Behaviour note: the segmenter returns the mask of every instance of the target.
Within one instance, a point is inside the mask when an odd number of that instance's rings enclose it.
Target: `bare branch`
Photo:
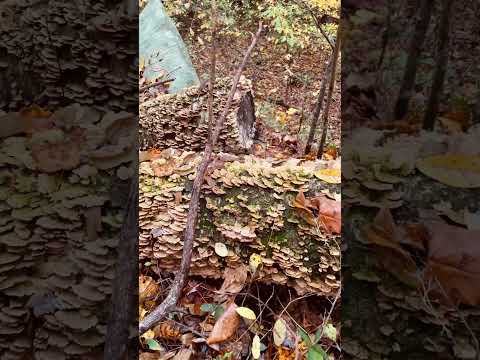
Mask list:
[[[321,158],[323,154],[323,150],[326,140],[327,133],[328,129],[329,111],[334,88],[335,84],[338,59],[340,51],[341,36],[340,35],[340,26],[337,35],[337,39],[336,43],[333,57],[333,61],[331,73],[329,87],[327,96],[325,109],[322,115],[323,125],[322,134],[318,151],[318,157]]]

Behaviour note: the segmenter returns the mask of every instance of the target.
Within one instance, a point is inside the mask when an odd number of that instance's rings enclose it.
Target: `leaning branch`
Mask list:
[[[189,272],[192,256],[193,244],[198,216],[200,194],[206,172],[209,164],[212,158],[213,149],[216,144],[219,135],[233,100],[234,95],[242,73],[250,57],[252,52],[258,41],[262,32],[263,27],[260,22],[258,30],[253,39],[251,44],[247,50],[241,63],[236,72],[230,92],[225,106],[220,116],[217,120],[213,131],[210,135],[204,151],[203,159],[198,168],[197,173],[193,185],[186,226],[184,233],[182,258],[179,272],[177,274],[167,296],[162,303],[149,314],[139,325],[139,333],[142,334],[154,326],[174,308],[179,299],[187,277]]]

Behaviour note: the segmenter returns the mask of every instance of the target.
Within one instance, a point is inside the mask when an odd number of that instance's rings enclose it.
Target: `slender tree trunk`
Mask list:
[[[328,128],[329,110],[335,84],[338,59],[340,51],[341,38],[340,27],[337,32],[337,40],[335,46],[333,57],[333,61],[330,78],[329,86],[326,103],[325,109],[322,115],[322,121],[323,125],[322,134],[317,154],[318,158],[321,158],[323,154],[323,150],[326,140]]]
[[[434,0],[420,0],[420,16],[416,24],[415,30],[411,40],[410,49],[404,74],[403,80],[397,101],[394,110],[394,120],[400,120],[407,114],[410,101],[411,98],[416,76],[418,61],[428,28],[430,21],[432,8],[434,4]]]
[[[132,181],[123,224],[120,236],[117,265],[111,302],[111,311],[107,329],[106,342],[104,348],[104,359],[122,359],[128,350],[130,327],[135,324],[137,317],[138,305],[135,300],[138,299],[138,234],[139,230],[138,215],[139,203],[138,205],[139,193],[139,187],[138,178],[134,176]]]
[[[430,95],[423,123],[423,128],[427,130],[432,130],[434,126],[435,120],[438,110],[439,101],[443,88],[446,69],[448,61],[448,49],[450,22],[450,13],[454,0],[443,0],[444,5],[442,13],[441,21],[439,25],[439,34],[437,54],[437,61]]]
[[[326,71],[322,80],[322,83],[313,114],[309,132],[309,134],[304,152],[305,155],[311,152],[311,149],[320,116],[328,82],[331,77],[331,71],[333,63],[334,53],[333,51],[328,63]]]

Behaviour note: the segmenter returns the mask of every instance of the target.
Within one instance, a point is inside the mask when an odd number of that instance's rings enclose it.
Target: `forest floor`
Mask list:
[[[327,44],[290,52],[283,46],[276,45],[268,36],[262,38],[250,61],[245,70],[244,75],[252,80],[253,86],[258,126],[260,133],[259,143],[263,144],[261,151],[265,151],[269,155],[277,151],[283,153],[287,156],[299,156],[302,152],[311,121],[311,115],[315,106],[317,96],[327,65],[331,50]],[[238,66],[245,50],[249,44],[252,36],[247,32],[237,35],[231,35],[220,38],[217,45],[219,57],[217,64],[217,76],[231,76]],[[201,42],[187,34],[182,34],[187,44],[193,64],[200,78],[208,78],[208,72],[211,48],[207,42]],[[340,114],[341,110],[340,81],[336,82],[330,107],[327,137],[327,145],[333,145],[339,150],[340,146],[341,128]],[[316,132],[316,139],[319,140],[323,128],[319,125]],[[337,71],[338,80],[341,72]]]

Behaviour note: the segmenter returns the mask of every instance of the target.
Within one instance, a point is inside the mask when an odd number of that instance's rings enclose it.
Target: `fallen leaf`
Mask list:
[[[274,342],[276,346],[281,346],[283,343],[287,335],[287,329],[285,320],[284,320],[280,318],[275,322],[273,329]]]
[[[427,279],[436,279],[438,282],[438,292],[440,296],[448,302],[461,303],[477,307],[480,303],[480,241],[480,230],[469,230],[458,226],[454,226],[435,222],[427,225],[429,230],[430,236],[428,240],[428,259],[426,275]]]
[[[447,155],[437,155],[418,160],[416,166],[423,174],[435,180],[451,187],[466,188],[475,188],[480,187],[480,156],[456,155],[449,154]]]
[[[253,320],[252,321],[256,319],[256,316],[254,312],[249,308],[245,307],[238,307],[236,310],[237,313],[242,317],[249,320]]]
[[[162,322],[154,327],[153,329],[154,335],[155,333],[155,338],[160,339],[175,340],[179,340],[182,335],[181,329],[173,322],[169,320]]]
[[[157,351],[164,351],[164,348],[154,339],[151,338],[146,340],[146,344],[150,350]]]
[[[228,293],[231,294],[236,294],[240,292],[243,288],[247,279],[248,273],[246,265],[241,264],[235,268],[228,267],[225,271],[223,277],[224,277],[224,281],[219,291],[222,294]]]
[[[232,337],[235,333],[240,323],[240,317],[236,310],[238,308],[236,304],[232,302],[227,308],[220,318],[216,322],[207,340],[207,344],[211,345],[223,342],[227,340]]]
[[[319,179],[328,183],[334,184],[338,184],[341,183],[341,173],[340,169],[320,169],[313,174]]]
[[[263,260],[261,256],[262,255],[256,254],[255,253],[251,255],[249,259],[249,265],[250,269],[253,274],[256,273],[257,269],[262,265],[263,261]]]
[[[261,354],[260,344],[261,344],[259,336],[256,334],[253,339],[252,342],[251,349],[252,357],[255,359],[259,359]]]
[[[328,355],[327,354],[320,346],[321,345],[315,345],[311,347],[310,347],[307,353],[307,360],[324,360],[328,359]]]
[[[139,278],[139,303],[144,304],[149,309],[155,305],[154,299],[159,292],[160,288],[158,284],[150,276],[140,275]]]
[[[318,212],[318,217],[319,223],[323,225],[324,229],[330,233],[340,234],[341,230],[341,203],[342,202],[330,199],[324,195],[320,195],[310,200],[312,205]]]
[[[323,333],[326,337],[333,341],[336,341],[337,337],[337,331],[334,325],[330,323],[328,323],[328,324],[324,326]]]
[[[406,284],[414,287],[418,286],[418,279],[416,276],[417,267],[412,257],[407,251],[403,249],[400,243],[401,234],[389,210],[382,207],[377,214],[373,222],[362,229],[365,238],[369,243],[378,247],[377,252],[378,256],[377,258],[382,267],[402,282]]]
[[[221,257],[225,257],[228,256],[228,249],[224,243],[217,242],[216,244],[215,242],[214,249],[216,254]]]

